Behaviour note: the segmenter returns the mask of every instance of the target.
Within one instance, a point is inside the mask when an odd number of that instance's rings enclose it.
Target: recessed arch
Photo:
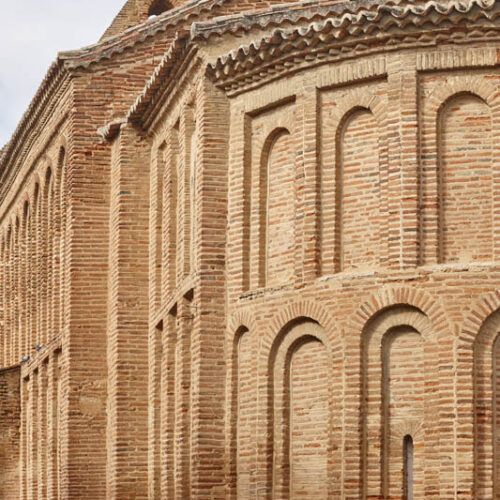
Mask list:
[[[194,107],[190,105],[189,109],[189,122],[185,127],[189,127],[188,134],[189,164],[187,183],[189,187],[189,194],[187,202],[187,209],[189,214],[188,245],[188,250],[189,272],[193,272],[197,269],[196,254],[196,246],[198,226],[198,218],[196,214],[197,199],[198,171],[198,157],[199,151],[198,127],[196,119],[196,111]],[[186,121],[188,118],[186,115]]]
[[[335,258],[336,271],[344,271],[371,269],[378,267],[380,258],[380,143],[380,136],[378,124],[371,110],[358,106],[349,111],[340,123],[336,134],[337,152],[336,166],[336,210],[335,233],[337,254]]]
[[[443,246],[443,236],[449,236],[452,243],[451,233],[446,234],[443,213],[443,186],[443,159],[441,153],[447,149],[443,141],[442,114],[455,99],[467,98],[476,100],[476,110],[470,109],[470,118],[473,119],[479,108],[490,111],[491,125],[493,129],[499,115],[499,103],[497,90],[490,80],[483,78],[456,75],[447,77],[445,81],[435,86],[429,96],[422,100],[422,112],[424,128],[422,138],[421,162],[419,176],[419,264],[434,264],[438,262],[457,262],[459,258],[466,260],[487,260],[492,258],[481,254],[478,248],[471,247],[474,237],[462,243],[458,239],[458,250],[446,246],[446,238]],[[465,157],[480,157],[478,149],[484,148],[484,140],[469,141],[472,149],[468,153],[464,146]],[[490,139],[491,158],[490,165],[492,170],[498,169],[498,145]],[[454,123],[459,135],[468,135],[470,126],[461,127],[459,123]],[[493,192],[491,199],[497,199],[498,182],[491,182],[489,187]],[[463,177],[465,181],[473,182],[462,160],[463,168],[457,170],[466,173]],[[499,227],[496,211],[491,214],[492,228]],[[460,147],[465,145],[457,143],[448,153],[460,154]],[[481,242],[481,247],[492,247],[496,253],[494,242]],[[479,208],[486,209],[480,206],[490,198],[488,194],[480,200]],[[455,115],[460,121],[460,114],[465,114],[457,108]],[[480,232],[488,233],[489,229],[479,226]],[[492,231],[493,237],[498,240],[498,231]],[[460,186],[459,195],[461,191],[471,191]],[[449,173],[453,174],[454,167],[449,169]],[[459,137],[459,141],[468,142],[467,136],[464,141]],[[465,229],[473,229],[466,224]],[[486,222],[485,217],[480,223]],[[450,160],[449,156],[444,163]],[[448,134],[450,138],[454,134]]]
[[[182,200],[180,196],[180,187],[182,182],[181,175],[181,148],[180,119],[168,130],[165,166],[163,170],[163,184],[165,192],[164,202],[165,206],[166,220],[168,227],[162,231],[166,237],[163,241],[164,245],[163,252],[164,256],[163,263],[166,273],[162,280],[162,286],[167,286],[175,288],[180,270],[178,264],[178,222],[182,204]]]
[[[497,438],[500,432],[500,307],[488,316],[482,324],[473,342],[473,380],[474,434],[474,495],[478,498],[489,498],[496,499],[500,497],[500,445]]]
[[[255,400],[255,377],[256,367],[254,363],[255,355],[252,336],[247,326],[241,325],[234,334],[232,346],[231,401],[231,424],[230,428],[231,440],[230,450],[231,456],[231,484],[236,498],[246,498],[251,496],[251,475],[255,465],[252,460],[255,452],[254,446],[255,442],[252,431]]]
[[[37,180],[34,184],[32,193],[33,201],[33,205],[35,208],[35,214],[37,211],[38,207],[38,203],[40,191],[40,182],[38,178]]]
[[[30,206],[29,201],[26,197],[22,206],[20,237],[21,268],[20,271],[20,316],[21,348],[23,353],[28,352],[29,348],[28,323],[28,308],[27,304],[28,300],[28,284],[27,280],[28,276],[29,246],[29,236],[28,232],[30,213]]]
[[[343,218],[340,210],[344,207],[342,195],[343,191],[343,170],[342,153],[343,132],[346,124],[359,112],[371,113],[376,126],[371,127],[376,130],[377,140],[377,148],[379,155],[379,168],[382,182],[384,174],[387,157],[386,135],[385,128],[387,106],[385,97],[376,93],[373,88],[362,87],[352,89],[335,101],[335,105],[325,111],[322,117],[321,152],[321,171],[320,175],[321,191],[320,203],[321,209],[318,214],[319,237],[321,244],[321,274],[330,274],[338,272],[342,269]],[[387,252],[385,246],[380,246],[380,252]],[[387,221],[380,219],[380,225],[386,225]],[[380,191],[380,203],[384,202]]]
[[[437,202],[438,206],[438,262],[447,263],[478,261],[483,262],[493,260],[493,167],[492,113],[490,107],[480,96],[469,92],[459,92],[447,98],[441,105],[437,114],[438,154]]]
[[[294,226],[295,196],[295,157],[293,151],[292,137],[288,128],[282,127],[276,127],[267,137],[263,145],[260,162],[259,195],[260,218],[259,223],[259,286],[275,286],[285,284],[292,280],[294,273],[294,245],[295,241]]]
[[[435,338],[430,320],[419,308],[405,304],[387,306],[376,313],[368,321],[362,331],[362,350],[361,355],[362,377],[362,438],[361,442],[362,456],[362,499],[377,496],[384,498],[403,497],[404,487],[403,481],[404,461],[402,441],[407,434],[411,435],[420,453],[414,457],[415,497],[424,497],[425,479],[424,470],[437,459],[426,449],[438,446],[435,436],[427,432],[426,414],[438,414],[437,402],[425,392],[426,382],[439,378],[439,361],[435,346]]]
[[[64,144],[59,147],[57,161],[56,177],[58,181],[60,180],[61,172],[64,167],[65,169],[66,157],[66,148]]]
[[[241,372],[241,358],[239,350],[243,336],[249,341],[251,354],[253,356],[252,373],[249,382],[252,387],[248,387],[248,397],[252,399],[254,407],[257,396],[257,363],[251,331],[255,331],[255,320],[249,310],[241,310],[229,317],[226,332],[226,359],[228,359],[226,385],[226,396],[227,400],[226,413],[226,455],[228,462],[226,479],[230,492],[230,498],[237,498],[238,486],[238,468],[244,464],[238,464],[241,449],[238,444],[239,437],[238,428],[239,411],[240,407],[239,402],[240,383],[239,376]],[[249,471],[256,467],[255,459],[248,465]],[[252,447],[256,447],[255,435],[252,435]],[[248,369],[248,365],[242,369]]]
[[[57,220],[58,246],[55,254],[60,256],[56,262],[57,270],[57,278],[60,292],[57,299],[58,323],[57,327],[60,332],[64,332],[65,310],[65,302],[64,298],[65,294],[66,284],[65,280],[67,231],[68,219],[67,215],[69,207],[68,202],[67,169],[66,161],[67,161],[66,151],[61,148],[58,165],[57,208],[58,215]]]
[[[163,229],[166,221],[163,220],[164,202],[164,184],[166,157],[167,144],[164,140],[157,148],[153,154],[152,196],[155,209],[153,215],[154,232],[152,231],[153,262],[154,268],[153,278],[154,282],[154,299],[157,308],[161,305],[162,282],[163,258],[164,247],[163,242]]]
[[[26,198],[23,204],[23,217],[25,221],[29,215],[30,205],[29,200]]]
[[[45,171],[44,181],[46,190],[47,186],[51,181],[52,177],[52,166],[50,165],[48,165]]]
[[[338,408],[333,408],[333,399],[334,389],[332,365],[333,355],[328,346],[328,337],[323,327],[311,318],[298,317],[287,324],[277,336],[271,349],[268,361],[269,385],[269,410],[267,435],[269,460],[267,464],[269,487],[277,498],[300,498],[306,491],[313,492],[314,498],[327,498],[340,490],[340,471],[332,469],[332,462],[340,465],[339,446],[333,451],[332,441],[340,443],[340,436],[333,424],[333,413],[337,414]],[[310,449],[306,450],[309,443],[315,443],[312,457]],[[311,398],[316,398],[313,405]]]

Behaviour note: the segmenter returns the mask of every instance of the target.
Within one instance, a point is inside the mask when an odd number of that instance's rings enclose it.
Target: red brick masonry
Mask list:
[[[0,151],[0,500],[104,499],[129,500],[393,499],[490,500],[500,496],[500,2],[481,0],[412,2],[380,0],[281,2],[242,0],[128,1],[97,45],[59,54],[9,143]]]

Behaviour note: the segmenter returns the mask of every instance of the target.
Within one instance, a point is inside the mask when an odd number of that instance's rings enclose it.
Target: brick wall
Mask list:
[[[217,43],[203,42],[163,96],[158,94],[149,122],[124,124],[109,144],[101,141],[95,129],[126,113],[180,28],[192,23],[192,17],[103,58],[71,69],[71,78],[44,127],[38,124],[11,191],[7,193],[0,212],[2,333],[0,337],[1,367],[23,362],[20,375],[20,460],[9,454],[6,461],[19,464],[21,498],[243,498],[402,498],[409,464],[403,453],[408,436],[413,442],[412,488],[414,498],[493,498],[498,492],[497,395],[500,223],[496,130],[499,104],[498,54],[491,41],[423,47],[370,47],[379,52],[364,57],[362,47],[322,53],[320,60],[307,53],[316,45],[296,47],[300,54],[281,66],[267,53],[261,57],[267,66],[224,88],[205,63],[271,31],[271,27],[250,28],[242,37],[222,36]],[[268,9],[270,2],[229,2],[195,15],[197,20],[247,9]],[[132,31],[115,43],[125,45]]]
[[[9,500],[16,500],[20,498],[20,456],[21,448],[20,444],[21,426],[21,404],[20,381],[20,368],[14,368],[0,371],[0,494],[2,499]]]

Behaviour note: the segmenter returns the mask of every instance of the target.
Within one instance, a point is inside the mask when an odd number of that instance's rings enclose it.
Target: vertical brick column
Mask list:
[[[64,320],[61,364],[62,392],[61,411],[61,467],[60,496],[66,500],[77,498],[106,498],[106,440],[107,328],[109,241],[110,153],[109,145],[100,144],[94,123],[105,123],[106,92],[94,96],[89,104],[87,96],[91,76],[82,77],[74,80],[75,94],[70,122],[72,140],[68,144],[63,192],[67,195],[65,215],[66,225],[63,275],[65,279],[63,299]]]
[[[493,130],[492,128],[493,164],[493,221],[493,258],[496,263],[500,260],[500,164],[500,131],[497,127],[496,124],[500,123],[500,105],[497,98],[496,101],[492,108]],[[499,50],[498,55],[499,63],[500,61],[500,52]]]
[[[28,465],[29,461],[28,456],[29,450],[28,445],[29,441],[28,430],[28,418],[29,414],[28,412],[29,408],[28,401],[28,379],[23,378],[21,382],[21,441],[20,445],[21,461],[20,470],[21,480],[20,489],[21,491],[19,499],[23,500],[27,500],[28,496]]]
[[[400,54],[391,56],[387,61],[388,81],[388,99],[387,130],[389,164],[388,183],[388,206],[389,226],[388,235],[389,267],[413,267],[417,264],[418,236],[418,151],[417,102],[418,98],[416,64],[416,54]]]
[[[21,497],[20,486],[20,433],[21,423],[20,370],[18,366],[7,370],[0,370],[0,497],[3,500],[19,500]]]
[[[38,465],[38,493],[37,500],[45,500],[47,497],[47,474],[46,476],[47,458],[47,365],[44,361],[40,366],[38,370],[38,400],[37,404],[38,408],[35,424],[38,428],[38,455],[37,459]]]
[[[192,370],[191,358],[192,354],[193,317],[192,296],[180,298],[176,317],[175,334],[175,419],[173,440],[174,452],[173,462],[174,466],[174,500],[182,500],[190,498],[191,474],[191,459],[193,455],[191,444],[191,435],[192,425],[191,418]],[[173,344],[172,339],[168,343]]]
[[[38,432],[37,424],[38,420],[37,416],[38,388],[38,371],[34,371],[31,375],[29,380],[28,391],[29,405],[28,410],[29,414],[28,419],[29,424],[28,437],[28,500],[36,500],[38,495],[38,477],[37,470],[38,459],[37,455],[38,445]]]
[[[148,393],[149,397],[148,406],[148,489],[149,499],[161,498],[162,491],[161,486],[161,410],[162,387],[161,378],[162,373],[163,349],[163,320],[155,327],[150,326],[148,346],[149,344],[149,366]]]
[[[4,278],[1,282],[0,287],[2,314],[2,318],[3,320],[0,326],[0,356],[1,366],[7,366],[7,352],[6,321],[5,323],[6,315],[6,298],[7,294],[6,289],[6,282],[5,278],[6,274],[6,268],[7,268],[5,255],[6,251],[5,237],[3,237],[1,245],[0,268]]]
[[[148,379],[148,283],[149,257],[148,252],[149,178],[150,145],[148,140],[131,127],[124,127],[114,143],[112,153],[110,234],[108,338],[108,428],[107,499],[147,499]]]
[[[192,360],[191,491],[192,499],[214,499],[222,496],[224,476],[224,411],[225,365],[224,360],[225,304],[226,300],[225,283],[225,255],[227,214],[228,106],[226,98],[206,80],[198,100],[201,117],[197,116],[199,135],[198,147],[197,198],[196,202],[197,232],[196,267],[198,271],[198,285],[193,302],[194,320],[191,346]]]
[[[319,140],[318,135],[318,124],[319,114],[318,97],[316,87],[305,78],[302,92],[297,98],[297,105],[300,110],[302,120],[300,126],[301,132],[296,135],[302,137],[302,144],[298,145],[298,159],[297,163],[299,170],[296,171],[296,185],[303,188],[296,194],[301,202],[296,221],[296,238],[298,243],[295,257],[297,270],[296,274],[300,282],[305,282],[313,280],[318,276],[320,268],[320,236],[319,232],[321,208],[319,158],[317,145]]]
[[[162,336],[161,343],[162,354],[161,361],[161,386],[160,390],[161,408],[160,412],[161,444],[160,463],[161,461],[161,493],[163,498],[175,498],[175,417],[176,365],[177,320],[177,307],[175,306],[169,313],[165,321],[164,330],[158,333]]]
[[[58,395],[59,373],[58,361],[59,359],[59,352],[57,351],[50,354],[48,366],[48,381],[46,399],[47,397],[47,412],[48,420],[47,443],[47,495],[49,499],[57,499],[59,490],[58,485],[59,476],[58,475],[58,440],[59,406]]]
[[[250,120],[242,107],[232,106],[230,114],[230,134],[228,176],[229,180],[228,187],[228,227],[227,266],[228,274],[231,278],[228,282],[228,301],[233,302],[243,292],[248,290],[249,284],[250,258],[250,203],[251,179],[250,170],[251,166],[250,155],[250,142],[249,138],[251,127]]]

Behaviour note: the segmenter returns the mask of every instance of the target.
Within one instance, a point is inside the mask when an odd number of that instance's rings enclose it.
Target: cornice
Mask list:
[[[191,29],[193,36],[197,40],[207,40],[227,35],[237,36],[256,29],[267,30],[271,28],[310,22],[348,13],[354,14],[360,11],[374,10],[382,4],[391,4],[398,3],[402,0],[353,0],[349,1],[343,0],[308,0],[300,2],[286,3],[271,6],[264,11],[243,13],[225,16],[209,21],[193,23]]]
[[[9,191],[33,144],[39,136],[39,132],[52,116],[60,101],[61,96],[68,89],[70,81],[69,74],[62,61],[58,60],[52,64],[40,86],[23,116],[10,140],[1,151],[0,160],[0,204],[5,199],[5,195]]]
[[[241,47],[219,58],[207,68],[208,74],[215,84],[229,94],[236,94],[265,80],[277,78],[288,72],[318,63],[377,52],[382,52],[398,48],[413,47],[417,44],[424,45],[434,45],[440,38],[457,42],[497,36],[500,28],[497,22],[500,15],[500,3],[493,0],[471,0],[467,2],[456,1],[444,3],[430,1],[423,5],[380,5],[376,9],[360,10],[355,13],[349,12],[290,30],[276,29],[269,35],[249,45]]]
[[[108,38],[96,44],[74,51],[67,51],[59,53],[59,58],[65,61],[68,68],[74,69],[79,68],[86,68],[92,64],[107,59],[152,37],[159,33],[169,30],[175,30],[180,25],[189,25],[189,20],[199,17],[204,12],[208,12],[228,2],[228,0],[193,0],[183,5],[162,14],[154,18],[126,30],[118,35]]]
[[[201,23],[193,23],[189,31],[179,31],[171,45],[154,72],[144,89],[130,109],[124,120],[140,124],[144,127],[153,120],[148,119],[156,102],[169,85],[169,79],[174,73],[178,74],[179,65],[186,60],[188,53],[192,56],[196,53],[199,41],[208,40],[212,35],[220,37],[228,33],[233,35],[242,30],[249,30],[258,25],[263,29],[268,26],[271,18],[273,23],[303,19],[309,19],[319,16],[325,16],[333,8],[354,11],[363,7],[368,7],[376,4],[376,0],[360,0],[353,2],[347,7],[344,1],[309,1],[305,2],[286,4],[273,7],[261,13],[254,14],[246,13],[221,17],[209,22]],[[100,129],[100,135],[105,139],[111,139],[110,130],[111,123]]]
[[[405,4],[388,1],[381,3],[374,0],[361,0],[352,2],[337,2],[312,1],[281,5],[260,13],[226,16],[209,22],[193,23],[189,34],[180,34],[155,71],[149,82],[127,115],[127,120],[144,124],[147,120],[143,115],[151,112],[154,102],[169,85],[169,80],[177,71],[182,60],[201,43],[209,43],[214,37],[233,36],[256,29],[265,30],[276,25],[280,26],[264,37],[219,57],[207,67],[207,76],[230,97],[282,76],[287,73],[318,64],[404,48],[431,46],[441,42],[466,43],[472,40],[492,40],[499,36],[500,27],[497,22],[500,15],[500,3],[495,0],[475,0],[443,2],[430,1],[424,4]],[[282,27],[298,23],[302,25],[288,30]]]

